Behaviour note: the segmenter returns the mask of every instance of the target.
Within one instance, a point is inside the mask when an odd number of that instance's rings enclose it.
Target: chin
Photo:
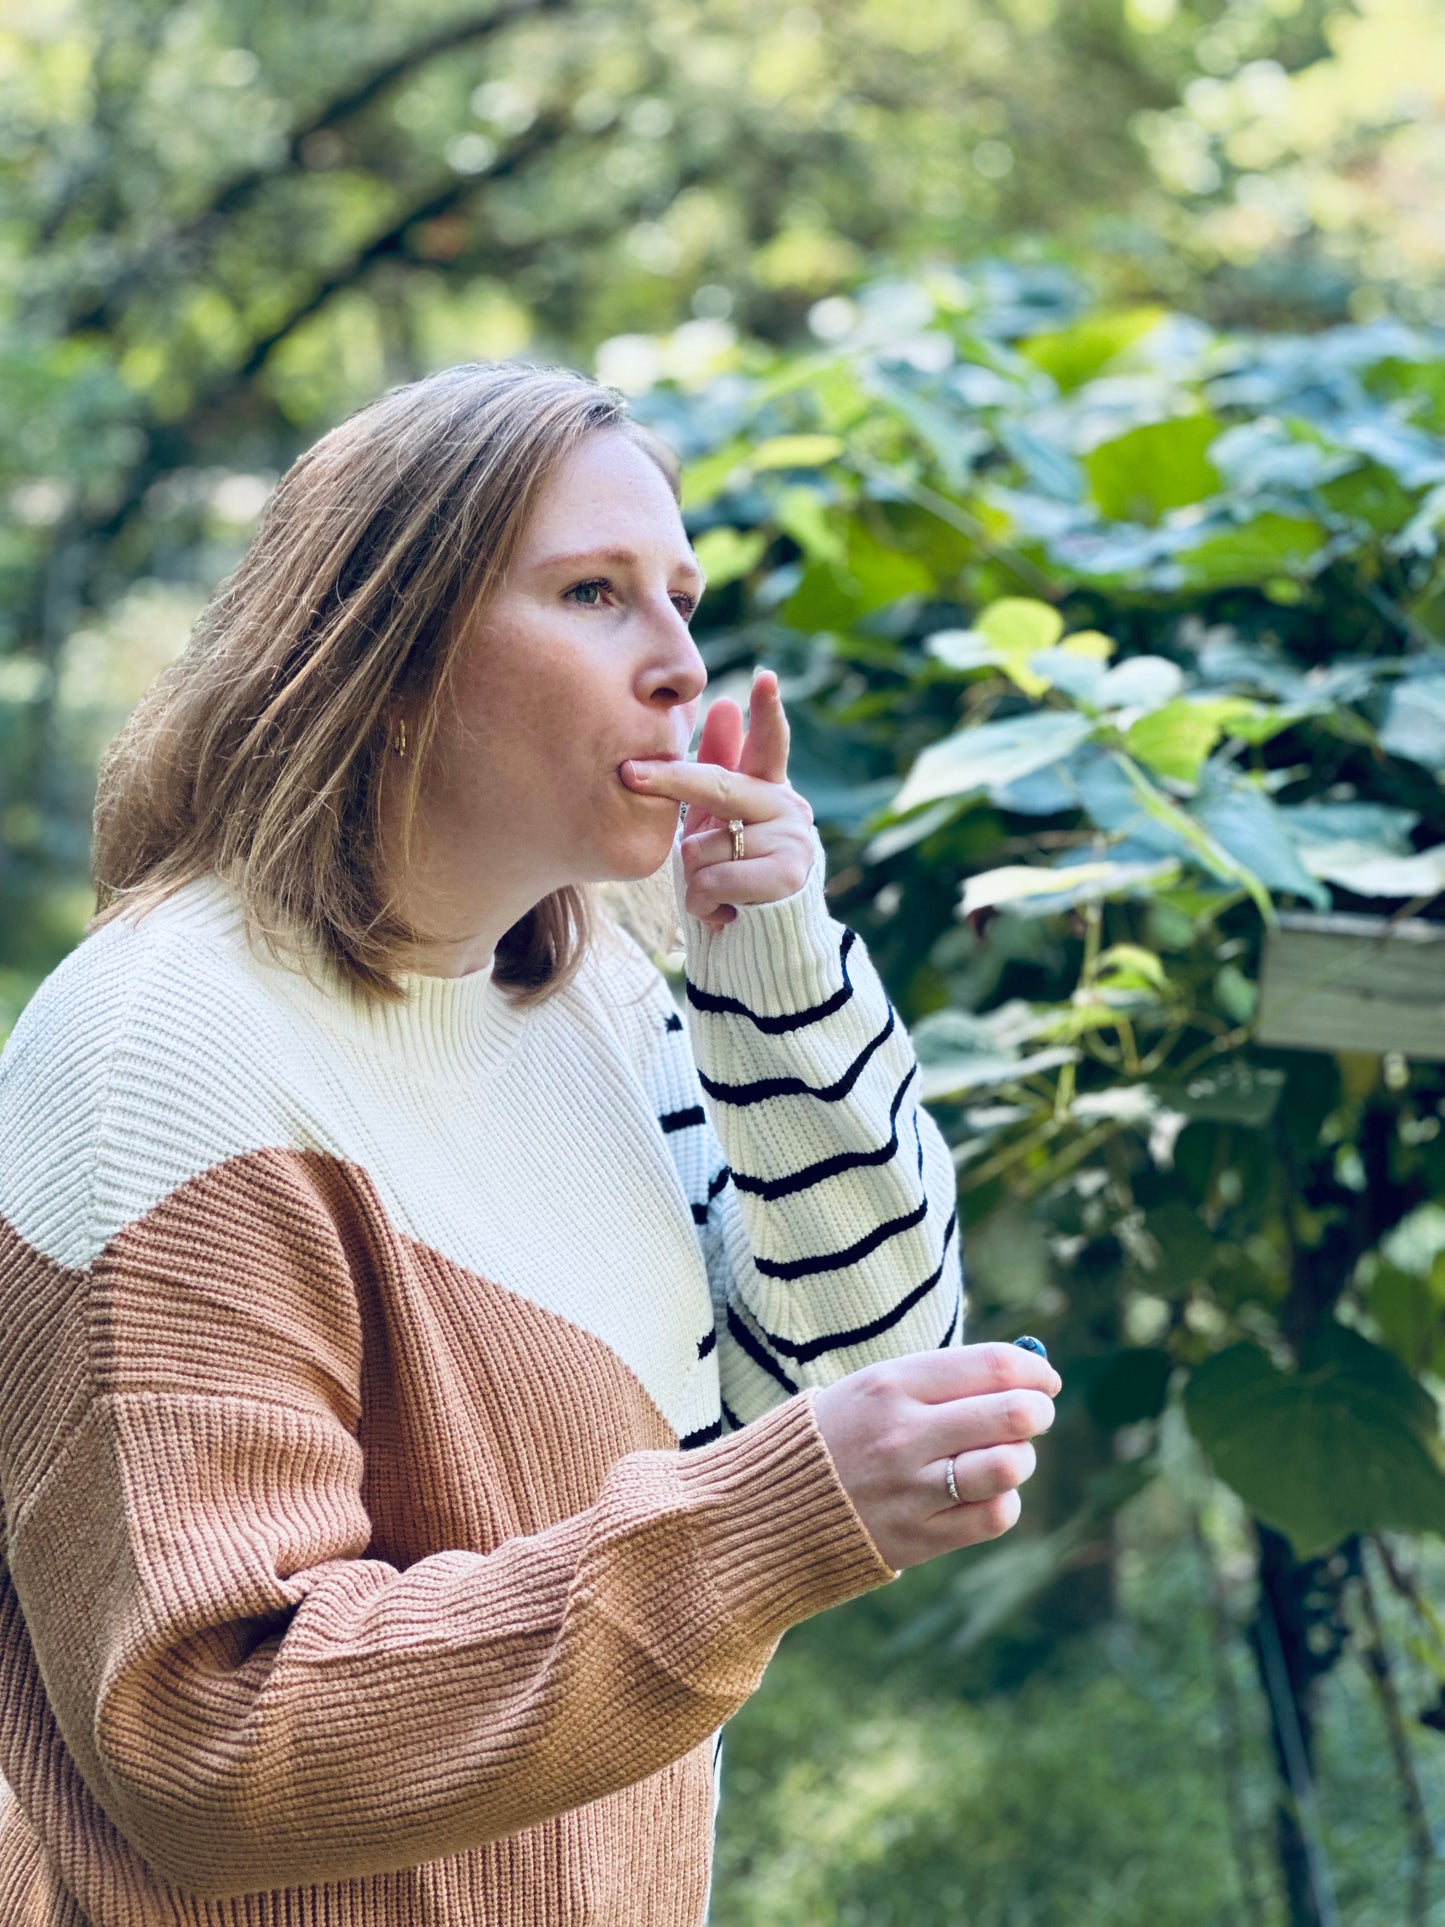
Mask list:
[[[626,848],[618,848],[608,856],[607,879],[619,882],[641,880],[653,875],[667,862],[674,840],[675,824],[671,831],[656,831],[648,838],[633,837]]]

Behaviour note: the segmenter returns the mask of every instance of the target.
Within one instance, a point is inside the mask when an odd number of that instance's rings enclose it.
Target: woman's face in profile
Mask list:
[[[646,877],[665,861],[677,827],[677,802],[638,794],[623,784],[617,769],[629,757],[683,756],[691,739],[707,673],[687,626],[704,586],[669,485],[654,461],[624,434],[603,430],[587,437],[548,482],[502,586],[465,638],[456,668],[455,707],[443,707],[436,757],[422,786],[425,830],[469,851],[495,877],[535,888],[537,899],[567,882]]]

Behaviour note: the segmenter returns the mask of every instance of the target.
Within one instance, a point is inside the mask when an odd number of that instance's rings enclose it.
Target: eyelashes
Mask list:
[[[602,598],[616,593],[611,579],[598,577],[586,579],[569,587],[564,593],[564,599],[574,599],[579,607],[595,608],[603,606]],[[697,599],[686,592],[679,591],[670,598],[685,621],[690,621],[698,605]],[[584,592],[597,592],[596,597],[586,596]]]

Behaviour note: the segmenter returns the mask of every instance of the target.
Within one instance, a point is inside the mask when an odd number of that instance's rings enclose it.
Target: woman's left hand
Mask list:
[[[812,807],[786,782],[789,730],[775,673],[761,669],[756,672],[749,698],[750,720],[745,736],[741,708],[729,698],[719,697],[708,710],[695,763],[629,760],[620,767],[623,781],[640,793],[671,797],[688,806],[681,848],[686,881],[685,908],[715,932],[736,918],[736,905],[769,903],[794,894],[805,883],[814,859]],[[733,860],[729,819],[741,819],[745,826],[743,860]]]

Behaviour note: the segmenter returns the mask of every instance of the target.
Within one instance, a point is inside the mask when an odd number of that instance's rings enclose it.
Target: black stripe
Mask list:
[[[662,1130],[667,1135],[705,1122],[705,1112],[699,1104],[685,1109],[661,1115],[658,1120]]]
[[[757,1103],[771,1097],[797,1095],[814,1097],[823,1101],[834,1102],[846,1097],[874,1052],[884,1043],[895,1027],[896,1017],[890,1001],[885,1026],[866,1044],[838,1082],[824,1087],[814,1087],[797,1078],[787,1077],[763,1079],[745,1084],[725,1084],[711,1079],[699,1070],[699,1080],[704,1091],[711,1096],[736,1105]]]
[[[961,1299],[956,1302],[946,1331],[938,1347],[940,1349],[947,1348],[951,1343],[955,1335],[962,1306]]]
[[[680,1014],[675,1011],[669,1015],[664,1026],[666,1031],[679,1031],[683,1029],[683,1023]]]
[[[679,1449],[688,1450],[711,1442],[722,1435],[722,1419],[720,1417],[709,1425],[683,1436],[679,1441]]]
[[[745,1354],[755,1362],[789,1393],[796,1393],[800,1388],[766,1351],[743,1322],[733,1307],[728,1307],[727,1320],[729,1333]]]
[[[926,1195],[917,1209],[878,1226],[851,1246],[835,1252],[809,1255],[801,1259],[779,1263],[754,1256],[754,1266],[759,1275],[774,1279],[788,1281],[813,1274],[846,1268],[861,1261],[887,1241],[919,1225],[927,1216],[929,1202]]]
[[[707,1223],[711,1203],[724,1188],[732,1175],[730,1167],[724,1164],[709,1182],[707,1197],[704,1201],[695,1201],[690,1205],[695,1224],[701,1226]]]
[[[716,1347],[717,1339],[716,1327],[712,1327],[697,1343],[697,1355],[699,1360],[704,1359],[710,1355]]]
[[[736,998],[699,990],[688,977],[684,979],[687,998],[694,1007],[708,1013],[738,1015],[746,1018],[766,1034],[782,1034],[811,1025],[834,1013],[851,999],[855,991],[846,966],[848,953],[856,939],[856,932],[846,927],[840,944],[839,957],[843,986],[821,1003],[799,1012],[778,1016],[761,1016]]]
[[[759,1196],[768,1201],[796,1193],[851,1169],[887,1164],[899,1150],[896,1120],[905,1094],[918,1069],[915,1061],[896,1090],[890,1109],[891,1136],[887,1142],[876,1151],[838,1153],[779,1179],[766,1180],[733,1171],[734,1181],[739,1191]]]
[[[724,1420],[731,1430],[742,1430],[743,1423],[728,1405],[726,1401],[722,1400],[722,1412]]]
[[[801,1365],[828,1352],[867,1342],[899,1323],[940,1282],[947,1260],[949,1243],[956,1225],[956,1211],[951,1214],[945,1230],[943,1253],[938,1267],[887,1312],[866,1325],[796,1343],[764,1330],[762,1334],[773,1348]]]

